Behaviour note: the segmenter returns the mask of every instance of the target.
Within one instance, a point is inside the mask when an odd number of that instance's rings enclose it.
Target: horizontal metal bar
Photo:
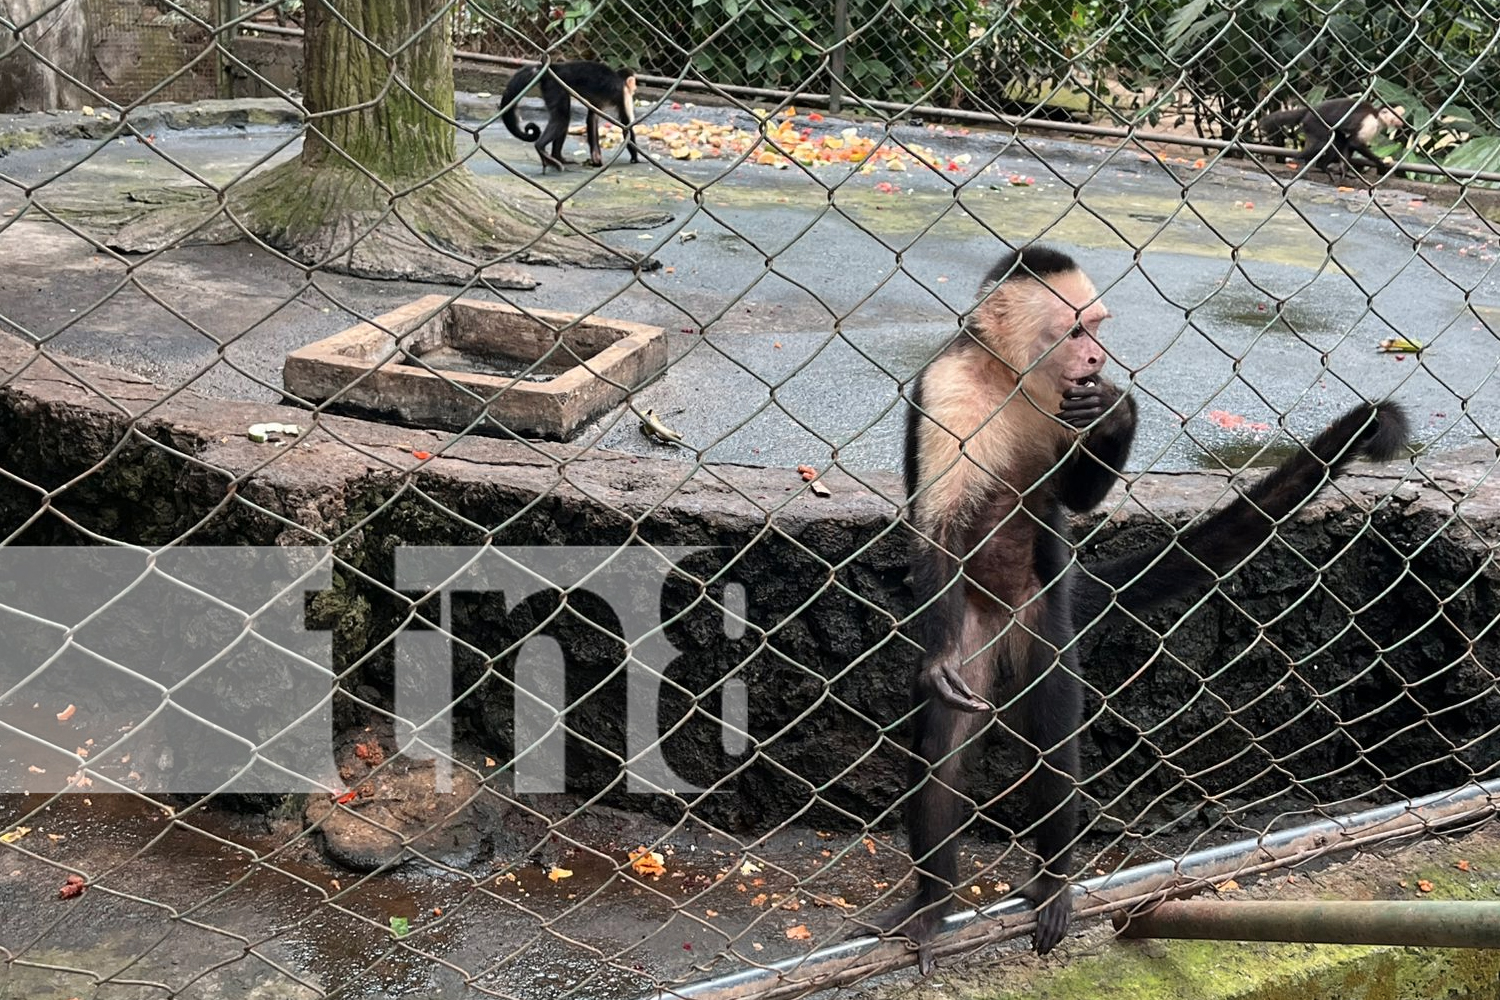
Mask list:
[[[1199,899],[1162,902],[1142,913],[1115,912],[1112,923],[1122,937],[1209,940],[1500,949],[1500,902],[1450,901],[1228,901]]]
[[[1079,918],[1097,915],[1212,886],[1229,877],[1242,877],[1405,836],[1414,836],[1495,814],[1500,805],[1500,779],[1476,784],[1197,852],[1184,857],[1121,870],[1082,882],[1075,908]],[[916,954],[902,943],[864,936],[765,966],[741,970],[720,977],[644,995],[640,1000],[789,1000],[829,988],[851,984],[916,963]],[[943,936],[934,949],[938,955],[956,954],[1027,933],[1034,927],[1034,912],[1025,901],[1011,900],[980,910],[954,914],[944,919]]]

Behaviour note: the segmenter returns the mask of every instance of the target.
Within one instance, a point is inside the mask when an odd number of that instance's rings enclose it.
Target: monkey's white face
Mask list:
[[[1044,312],[1045,319],[1035,343],[1034,371],[1046,381],[1054,383],[1060,393],[1066,386],[1098,376],[1103,367],[1106,355],[1098,338],[1101,324],[1109,315],[1108,309],[1097,297],[1092,283],[1079,271],[1049,279],[1048,287],[1039,288],[1037,304]]]
[[[1062,395],[1071,385],[1098,377],[1107,357],[1098,338],[1100,326],[1110,313],[1096,297],[1094,286],[1081,271],[1075,270],[1041,279],[1014,277],[985,289],[974,313],[974,324],[987,348],[1018,377],[1034,406],[1048,415],[1055,413]]]

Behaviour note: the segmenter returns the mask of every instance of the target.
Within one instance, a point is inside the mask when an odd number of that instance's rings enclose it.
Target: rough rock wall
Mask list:
[[[96,390],[41,362],[0,388],[0,529],[29,544],[86,544],[75,524],[113,539],[157,545],[182,537],[201,545],[300,545],[332,538],[353,569],[309,605],[317,626],[334,630],[337,667],[356,666],[346,689],[374,704],[390,704],[391,656],[384,640],[410,610],[390,588],[394,551],[413,545],[601,545],[627,541],[708,547],[686,565],[710,585],[667,587],[667,605],[686,610],[668,631],[683,655],[669,670],[675,692],[662,700],[663,729],[681,720],[696,695],[702,712],[672,736],[666,757],[679,774],[715,791],[689,801],[694,814],[729,828],[761,827],[810,806],[806,821],[846,828],[888,820],[904,782],[901,719],[916,652],[893,626],[912,606],[905,579],[906,536],[895,517],[896,478],[830,479],[831,499],[795,495],[803,484],[793,470],[716,467],[683,480],[683,464],[603,455],[567,462],[504,441],[469,440],[417,472],[411,451],[430,439],[421,432],[334,417],[263,469],[268,450],[244,440],[244,426],[262,420],[307,421],[307,413],[177,395],[134,422],[96,393],[138,412],[165,396],[161,389],[100,365],[74,365]],[[1189,811],[1238,809],[1290,791],[1302,802],[1432,791],[1493,771],[1500,754],[1495,662],[1497,488],[1484,480],[1492,453],[1363,470],[1289,525],[1281,540],[1179,622],[1177,611],[1080,640],[1092,719],[1083,749],[1091,811],[1133,826]],[[682,802],[622,794],[615,756],[623,752],[621,646],[596,626],[617,629],[609,609],[581,594],[545,630],[569,648],[568,696],[581,699],[568,718],[570,790],[670,816]],[[462,741],[503,762],[511,750],[513,644],[556,609],[545,600],[514,608],[488,595],[454,598],[452,630],[477,649],[456,655],[457,692],[477,684],[456,709]],[[1089,536],[1081,557],[1157,543],[1199,509],[1225,501],[1222,476],[1143,476],[1119,511]],[[752,752],[727,757],[717,725],[720,680],[735,669],[748,691]],[[752,627],[736,640],[725,635],[717,600],[727,579],[744,584]],[[995,748],[975,792],[998,792],[1008,750]],[[0,369],[16,373],[30,350],[8,339],[0,343]],[[363,725],[362,709],[346,700],[337,715],[342,726]]]

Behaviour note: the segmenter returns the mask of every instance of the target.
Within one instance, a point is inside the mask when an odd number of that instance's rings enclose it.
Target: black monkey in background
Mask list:
[[[1354,158],[1355,153],[1376,167],[1390,166],[1390,161],[1377,155],[1369,144],[1383,130],[1400,127],[1404,120],[1404,107],[1376,107],[1373,103],[1350,98],[1341,98],[1322,102],[1313,108],[1297,108],[1269,114],[1260,120],[1259,127],[1269,140],[1280,140],[1286,133],[1301,130],[1306,140],[1301,156],[1309,167],[1320,166],[1331,179],[1334,164],[1338,164],[1341,176],[1347,166],[1359,167]]]
[[[570,121],[572,96],[579,96],[587,106],[586,129],[591,165],[597,168],[604,166],[599,135],[600,111],[612,113],[622,127],[632,163],[640,162],[633,128],[636,78],[629,70],[615,70],[598,62],[580,61],[523,67],[512,76],[502,96],[502,121],[511,134],[524,141],[533,142],[540,157],[544,175],[549,164],[563,170],[562,149]],[[540,94],[548,113],[546,128],[539,129],[535,123],[527,123],[523,131],[518,118],[517,103],[540,74]]]
[[[1277,522],[1305,504],[1357,457],[1390,460],[1405,449],[1409,430],[1403,410],[1392,402],[1356,406],[1244,494],[1161,549],[1072,570],[1065,509],[1086,512],[1102,502],[1128,458],[1136,426],[1136,403],[1100,375],[1106,356],[1097,335],[1108,313],[1085,274],[1064,253],[1034,245],[1004,257],[987,275],[965,330],[916,377],[907,429],[906,474],[910,520],[919,538],[913,556],[913,581],[919,603],[918,633],[926,654],[914,684],[915,728],[907,826],[918,885],[912,899],[867,923],[915,941],[923,974],[932,969],[932,941],[959,879],[955,838],[972,820],[975,807],[960,787],[961,770],[977,739],[1000,715],[1023,740],[1034,765],[1026,778],[1034,794],[1037,865],[1023,892],[1038,909],[1035,949],[1044,955],[1062,939],[1071,917],[1070,875],[1073,843],[1079,831],[1077,792],[1082,701],[1074,634],[1122,611],[1137,615],[1180,596],[1206,591],[1273,534]]]

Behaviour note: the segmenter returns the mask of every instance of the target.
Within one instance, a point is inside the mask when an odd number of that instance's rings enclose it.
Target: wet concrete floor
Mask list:
[[[650,442],[624,409],[602,419],[579,439],[613,449],[749,464],[842,464],[855,471],[900,467],[901,386],[951,334],[1005,240],[1044,238],[1071,249],[1095,279],[1115,317],[1105,326],[1116,379],[1133,378],[1143,417],[1133,468],[1166,470],[1274,460],[1279,427],[1308,434],[1357,397],[1395,396],[1410,403],[1423,442],[1439,450],[1471,443],[1498,428],[1496,237],[1482,218],[1398,191],[1344,191],[1306,181],[1287,189],[1281,172],[1239,160],[1160,164],[1134,148],[901,125],[892,136],[925,147],[945,163],[968,156],[960,171],[884,170],[866,176],[848,164],[781,170],[719,158],[679,161],[651,142],[659,161],[539,176],[532,150],[497,127],[486,128],[468,163],[481,174],[505,174],[584,204],[664,207],[675,219],[657,230],[605,233],[609,244],[653,254],[665,267],[649,274],[533,267],[538,289],[501,294],[515,304],[648,322],[669,330],[674,362],[635,399],[685,436],[681,450]],[[214,395],[275,399],[285,353],[434,288],[306,273],[249,244],[171,250],[149,260],[96,253],[83,237],[46,222],[35,207],[0,233],[0,319],[65,351]],[[122,192],[170,183],[227,183],[254,163],[294,156],[298,142],[287,129],[187,130],[157,135],[155,144],[77,142],[0,159],[0,213],[25,204],[114,204]],[[721,108],[659,109],[647,120],[747,126],[750,116]],[[1428,345],[1421,357],[1378,353],[1377,343],[1400,334]],[[833,136],[849,124],[830,119],[807,127]],[[879,128],[860,123],[859,134],[879,140]]]

